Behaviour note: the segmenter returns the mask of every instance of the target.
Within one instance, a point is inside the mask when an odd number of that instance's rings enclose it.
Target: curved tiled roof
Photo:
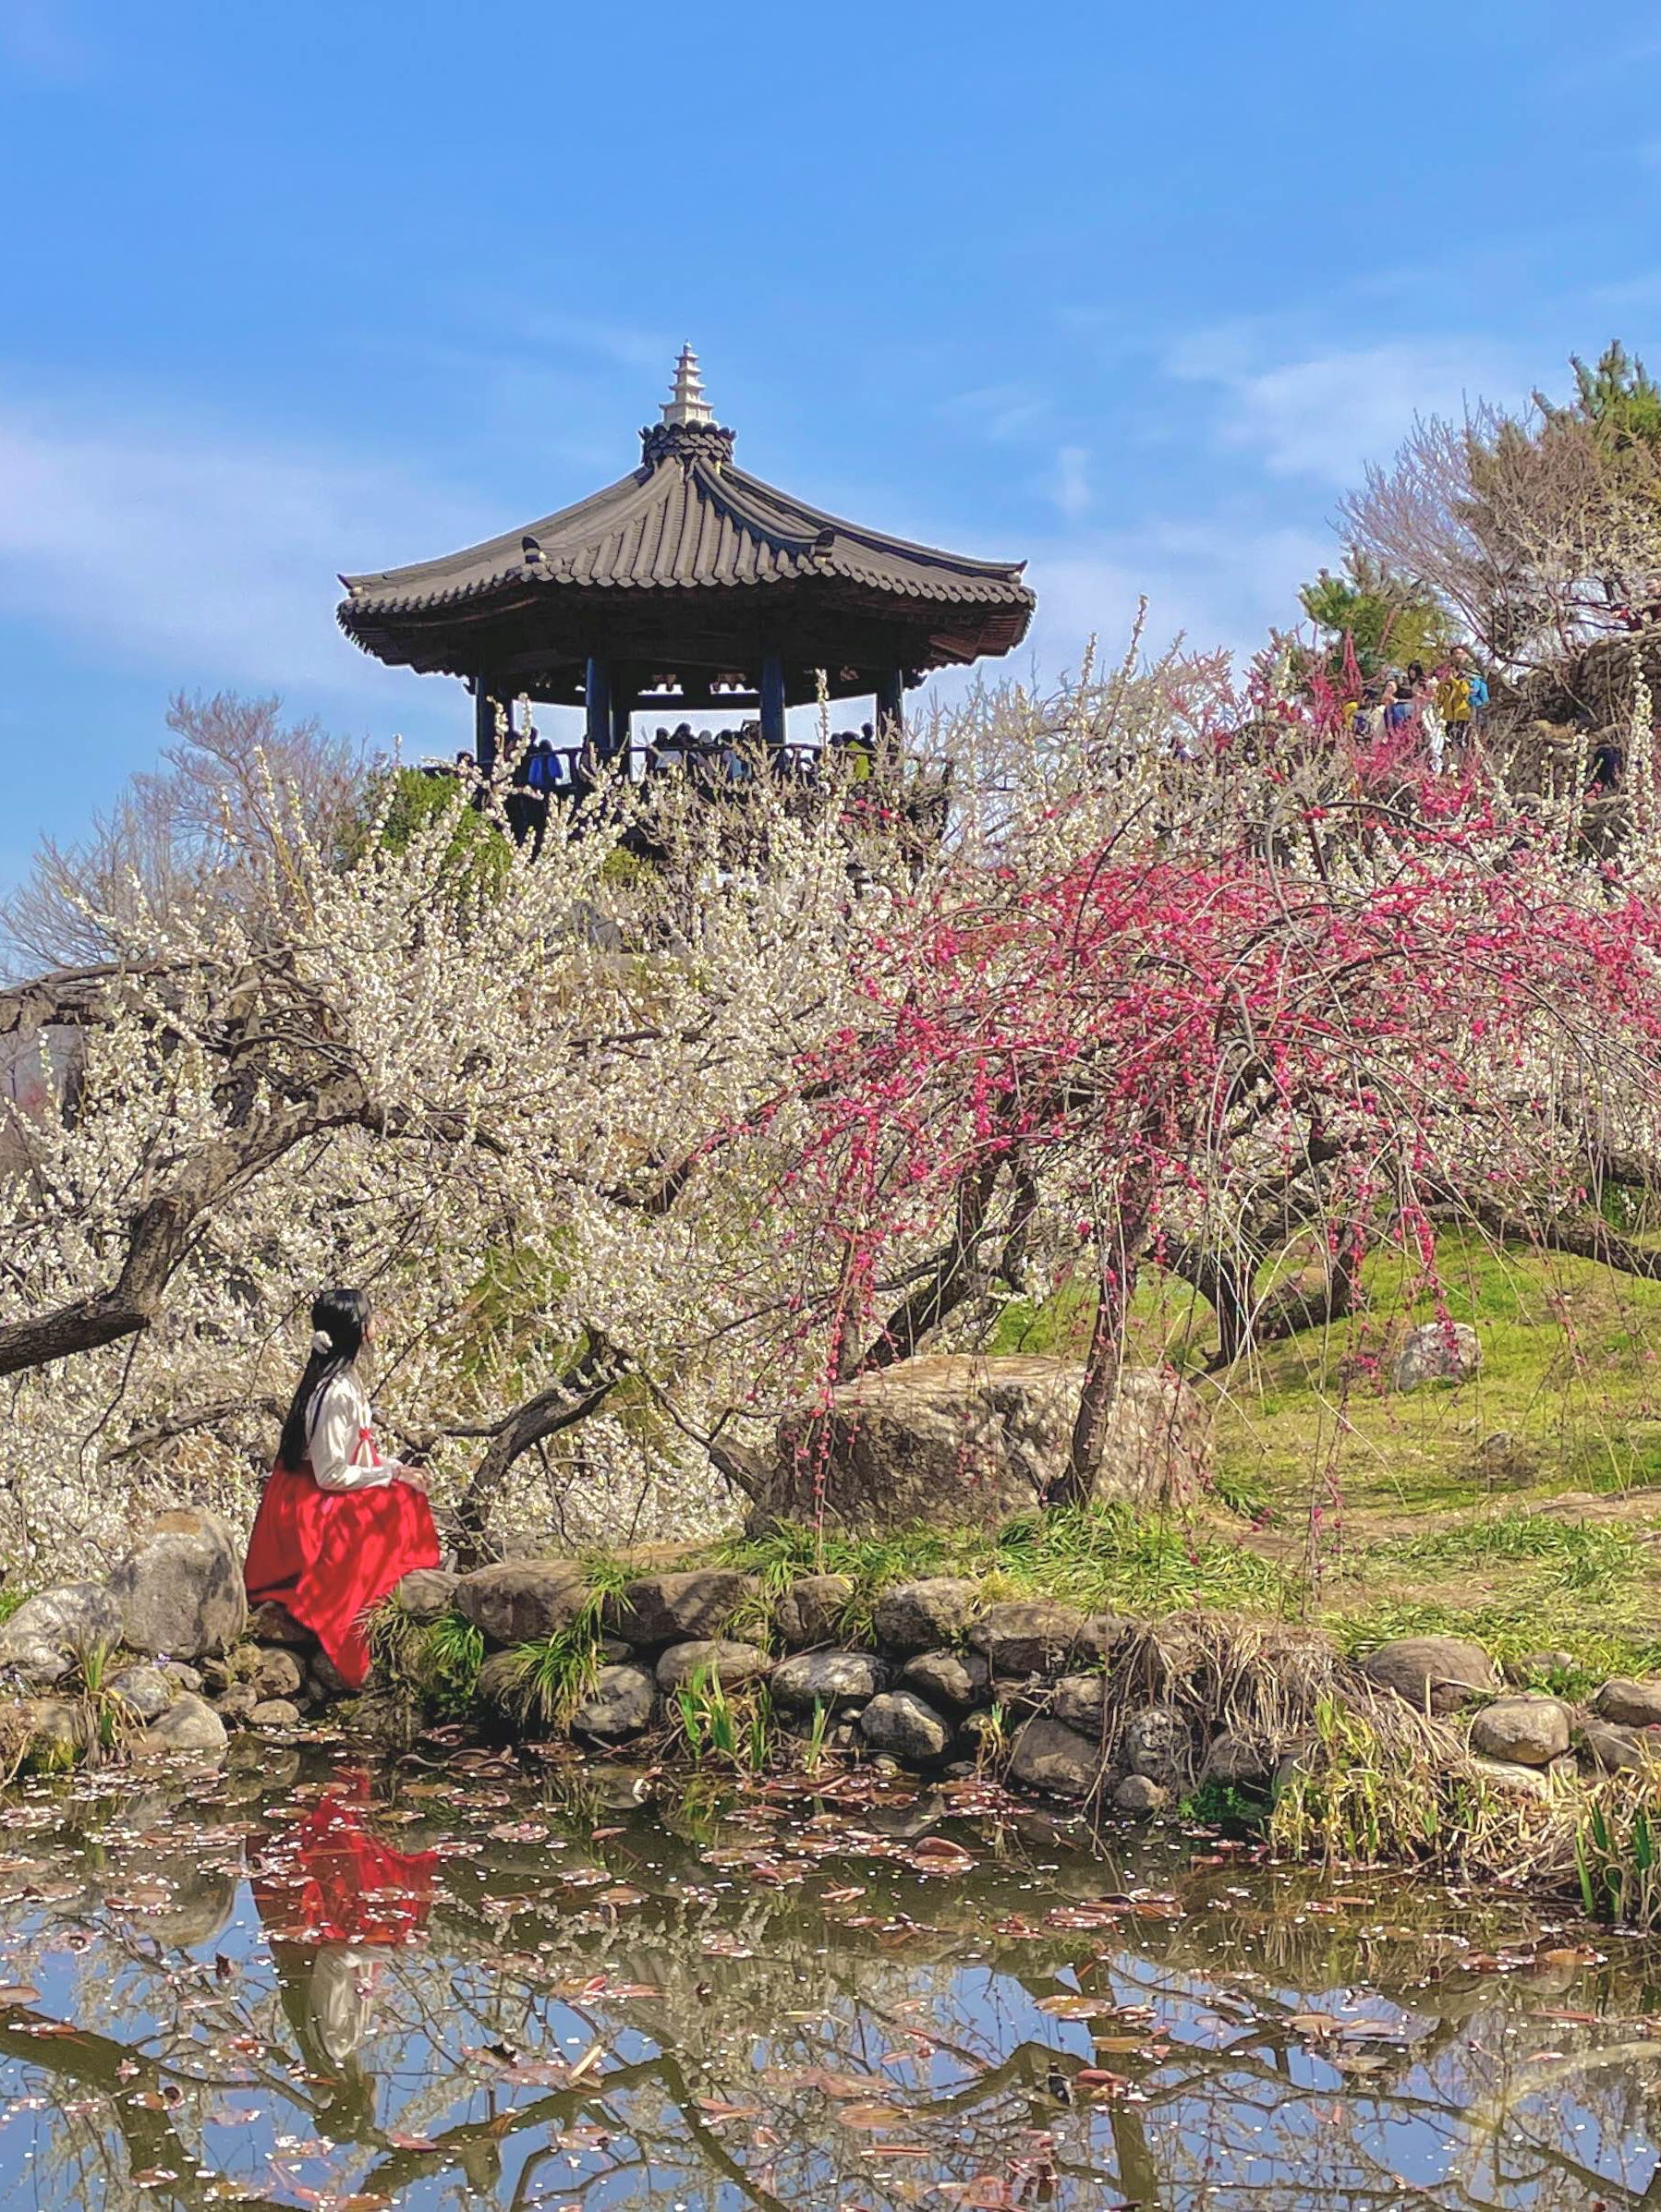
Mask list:
[[[343,628],[358,638],[402,617],[431,617],[451,607],[475,610],[496,595],[522,595],[527,586],[576,586],[588,593],[740,588],[819,578],[915,602],[920,617],[931,607],[995,610],[1018,618],[1006,645],[1016,643],[1037,601],[1017,563],[979,562],[884,535],[817,510],[732,465],[728,432],[698,428],[647,433],[647,458],[637,471],[570,507],[453,555],[406,567],[341,578],[348,595],[338,611]]]

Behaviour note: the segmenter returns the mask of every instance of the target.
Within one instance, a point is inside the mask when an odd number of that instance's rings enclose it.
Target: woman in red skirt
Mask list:
[[[439,1565],[441,1552],[421,1472],[414,1468],[382,1460],[373,1443],[371,1408],[356,1372],[355,1360],[372,1331],[370,1300],[360,1289],[325,1291],[313,1304],[311,1351],[284,1423],[278,1455],[260,1504],[249,1542],[244,1576],[250,1603],[275,1602],[312,1633],[350,1687],[361,1688],[370,1667],[363,1617],[411,1569]]]

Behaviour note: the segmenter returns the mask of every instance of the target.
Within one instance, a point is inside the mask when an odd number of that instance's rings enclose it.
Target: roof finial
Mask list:
[[[689,344],[685,344],[677,360],[670,402],[661,407],[665,426],[707,425],[714,422],[713,409],[706,400],[697,359]]]

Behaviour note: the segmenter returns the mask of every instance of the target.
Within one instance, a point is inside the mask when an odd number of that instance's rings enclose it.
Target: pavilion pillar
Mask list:
[[[635,702],[631,691],[613,688],[611,707],[610,757],[624,764],[625,771],[632,733],[632,717]]]
[[[904,688],[903,671],[897,668],[880,671],[876,693],[876,732],[879,744],[886,743],[898,751],[904,733]]]
[[[475,721],[473,752],[476,765],[480,772],[488,774],[494,768],[497,756],[497,701],[489,679],[479,674],[473,679]]]
[[[586,719],[586,749],[596,765],[610,758],[612,740],[612,703],[610,662],[591,655],[587,660],[585,688]]]
[[[781,655],[770,653],[763,657],[760,669],[759,694],[761,731],[764,742],[770,750],[779,751],[784,746],[786,733],[784,673]]]

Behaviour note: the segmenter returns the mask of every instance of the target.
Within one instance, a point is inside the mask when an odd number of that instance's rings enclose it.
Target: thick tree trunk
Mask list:
[[[1092,1497],[1100,1467],[1121,1370],[1125,1327],[1147,1235],[1146,1215],[1141,1202],[1121,1211],[1112,1239],[1097,1247],[1097,1303],[1067,1468],[1047,1494],[1044,1503],[1052,1506],[1084,1505]]]
[[[514,1409],[488,1432],[491,1440],[455,1508],[458,1565],[465,1571],[487,1563],[494,1554],[489,1534],[489,1517],[509,1470],[521,1455],[547,1438],[583,1420],[599,1408],[622,1378],[622,1368],[604,1339],[594,1335],[579,1359],[550,1387]]]
[[[879,1369],[912,1357],[924,1340],[972,1295],[983,1280],[976,1261],[999,1169],[997,1162],[981,1167],[960,1188],[953,1238],[923,1284],[889,1315],[870,1345],[851,1367],[851,1375]]]

